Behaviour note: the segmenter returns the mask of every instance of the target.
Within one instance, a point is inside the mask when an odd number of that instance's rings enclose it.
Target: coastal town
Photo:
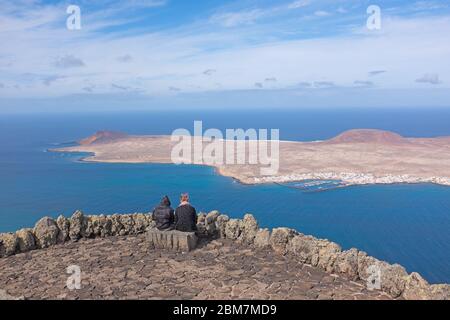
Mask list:
[[[264,183],[280,183],[300,181],[311,180],[339,180],[344,186],[356,185],[379,184],[391,184],[406,183],[410,184],[429,183],[450,186],[450,178],[444,177],[418,177],[407,175],[392,175],[376,176],[372,174],[350,173],[342,173],[324,172],[323,173],[295,174],[283,176],[253,178],[255,184]]]

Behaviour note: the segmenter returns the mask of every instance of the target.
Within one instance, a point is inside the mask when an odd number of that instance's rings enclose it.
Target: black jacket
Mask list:
[[[165,230],[170,229],[173,227],[174,219],[174,211],[170,206],[170,202],[168,203],[164,201],[162,201],[160,205],[154,209],[153,214],[153,219],[156,223],[156,228],[160,230]]]
[[[175,229],[180,231],[187,232],[192,232],[197,230],[196,223],[197,225],[197,216],[195,208],[193,207],[189,204],[183,204],[185,205],[181,205],[176,209],[175,214]]]

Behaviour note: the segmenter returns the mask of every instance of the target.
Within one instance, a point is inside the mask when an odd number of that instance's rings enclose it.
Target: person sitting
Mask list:
[[[197,223],[197,215],[196,211],[194,207],[190,205],[189,200],[189,195],[186,193],[181,195],[180,204],[175,211],[175,229],[179,231],[186,232],[195,232],[197,229],[196,225]]]
[[[168,196],[164,196],[161,201],[160,205],[156,207],[153,211],[153,219],[156,223],[156,228],[161,231],[166,230],[171,230],[173,229],[174,221],[174,211],[172,207],[170,206],[171,204],[170,200]]]

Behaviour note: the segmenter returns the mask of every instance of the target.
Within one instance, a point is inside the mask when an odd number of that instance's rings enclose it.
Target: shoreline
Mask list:
[[[324,173],[312,173],[289,176],[281,176],[257,178],[257,184],[273,182],[274,183],[281,183],[300,182],[308,180],[326,181],[327,180],[338,180],[343,183],[342,187],[372,185],[376,185],[415,184],[431,184],[450,187],[450,179],[443,177],[434,177],[424,178],[411,176],[407,175],[401,176],[387,174],[383,176],[377,176],[369,174],[350,173],[352,172],[340,173],[326,172]]]
[[[276,152],[276,157],[249,163],[248,145],[238,148],[232,142],[231,161],[215,161],[217,156],[222,160],[225,154],[229,157],[227,144],[218,147],[202,140],[201,152],[203,157],[192,159],[192,147],[195,153],[196,145],[189,145],[187,151],[180,147],[179,142],[172,141],[171,137],[166,135],[128,136],[122,133],[106,132],[98,132],[92,136],[82,140],[77,146],[73,146],[47,149],[51,152],[84,153],[79,161],[93,163],[122,163],[130,164],[147,163],[174,164],[172,153],[176,147],[185,164],[213,167],[219,175],[232,178],[242,184],[252,185],[274,183],[301,182],[307,180],[339,180],[344,186],[359,185],[413,184],[428,183],[450,187],[450,137],[428,138],[406,138],[392,132],[369,129],[356,129],[347,131],[329,140],[303,142],[293,141],[279,141],[270,153]],[[260,155],[259,149],[257,157],[270,157],[267,155]],[[269,172],[262,169],[275,169]],[[242,163],[235,159],[243,159]]]
[[[239,183],[245,185],[253,185],[276,184],[302,182],[309,180],[321,181],[332,180],[337,180],[343,183],[339,188],[345,188],[353,186],[390,185],[408,185],[431,184],[441,186],[450,187],[450,178],[444,177],[420,177],[409,175],[396,175],[388,174],[382,175],[364,174],[352,172],[315,172],[299,174],[260,177],[244,178],[222,172],[220,167],[206,164],[197,164],[193,163],[188,165],[203,166],[213,168],[215,173],[221,176],[230,178]],[[96,153],[87,151],[73,151],[54,149],[46,149],[47,152],[64,153],[72,154],[81,153],[89,154],[76,160],[80,162],[91,163],[126,164],[158,164],[177,165],[171,162],[162,162],[119,160],[100,160],[96,159]]]

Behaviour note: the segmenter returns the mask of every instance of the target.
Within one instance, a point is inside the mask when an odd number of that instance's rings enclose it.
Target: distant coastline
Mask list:
[[[416,177],[407,175],[397,176],[393,175],[377,176],[369,174],[349,173],[351,172],[341,173],[324,172],[320,173],[309,173],[297,175],[260,177],[256,177],[252,180],[242,179],[236,176],[230,176],[222,172],[219,167],[201,164],[193,164],[199,166],[206,166],[214,168],[216,173],[222,176],[228,177],[244,185],[275,184],[302,182],[309,180],[338,180],[343,183],[338,187],[346,187],[362,185],[383,185],[406,184],[432,184],[444,186],[450,186],[450,178],[444,177]],[[48,149],[49,152],[69,153],[73,154],[80,153],[85,153],[90,155],[78,159],[79,162],[94,163],[139,164],[145,163],[152,164],[173,164],[170,162],[152,162],[130,161],[124,160],[120,161],[114,160],[97,160],[95,152],[75,151],[63,151],[56,149]]]
[[[257,171],[261,166],[248,164],[230,165],[212,165],[201,163],[191,163],[195,165],[213,166],[218,174],[232,178],[244,184],[252,185],[259,184],[301,182],[307,180],[340,180],[344,186],[383,184],[415,184],[428,183],[446,186],[450,186],[450,137],[426,138],[406,138],[391,132],[376,130],[361,129],[348,131],[330,140],[309,142],[280,141],[280,169],[278,174],[271,176],[263,176]],[[169,136],[128,136],[124,134],[103,131],[82,140],[78,146],[48,149],[52,152],[80,152],[89,154],[79,160],[84,162],[137,164],[138,163],[154,163],[171,164],[170,152],[173,145]]]

